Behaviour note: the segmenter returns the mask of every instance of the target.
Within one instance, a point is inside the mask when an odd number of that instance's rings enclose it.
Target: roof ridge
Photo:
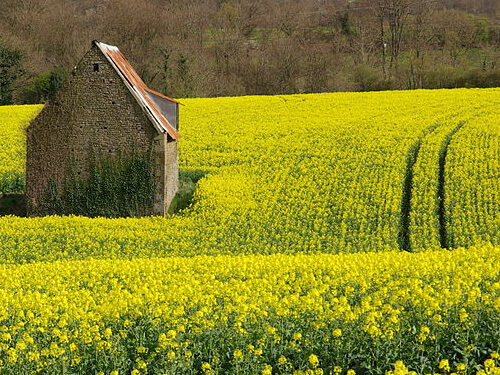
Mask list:
[[[169,98],[162,94],[148,88],[144,82],[121,52],[116,46],[110,45],[95,40],[91,43],[97,46],[117,72],[147,116],[151,119],[156,129],[160,133],[166,133],[175,140],[181,137],[176,130],[169,122],[155,103],[147,95],[148,92],[166,99],[179,105],[179,102]]]

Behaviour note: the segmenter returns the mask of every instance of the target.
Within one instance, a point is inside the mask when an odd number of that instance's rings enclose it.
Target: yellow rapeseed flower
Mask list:
[[[448,372],[450,371],[450,365],[448,360],[446,359],[440,360],[438,368],[443,371]]]
[[[265,365],[264,369],[261,371],[261,375],[271,375],[272,373],[272,366],[268,365]]]
[[[235,360],[241,360],[243,357],[243,352],[241,350],[237,349],[235,351],[234,349],[233,356]]]
[[[311,354],[308,359],[309,364],[315,367],[317,367],[319,364],[319,359],[315,354]]]

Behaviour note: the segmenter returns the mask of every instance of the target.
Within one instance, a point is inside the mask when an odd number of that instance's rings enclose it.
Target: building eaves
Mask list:
[[[178,104],[180,103],[176,101],[148,88],[144,82],[116,46],[110,45],[97,41],[92,41],[101,51],[122,79],[125,84],[146,114],[151,120],[156,129],[160,133],[167,133],[172,138],[177,140],[180,136],[172,125],[168,121],[157,106],[149,97],[146,92],[150,92],[170,101]]]

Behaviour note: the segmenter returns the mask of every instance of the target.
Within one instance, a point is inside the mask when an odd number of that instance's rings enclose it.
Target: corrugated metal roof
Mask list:
[[[148,88],[144,82],[116,46],[109,45],[95,40],[93,42],[102,52],[120,76],[147,115],[152,121],[155,127],[159,133],[168,133],[171,138],[176,139],[180,138],[180,136],[172,125],[168,121],[154,102],[150,98],[147,93],[151,93],[178,104],[178,102],[159,93]]]

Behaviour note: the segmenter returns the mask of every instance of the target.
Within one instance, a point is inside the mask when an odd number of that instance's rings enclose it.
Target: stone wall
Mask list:
[[[163,216],[167,211],[165,208],[165,143],[166,134],[159,134],[155,139],[153,143],[153,158],[154,164],[155,186],[155,195],[153,211],[155,215]]]
[[[49,182],[54,181],[61,193],[64,189],[64,182],[70,172],[83,179],[88,177],[91,157],[117,158],[125,153],[134,152],[174,161],[174,156],[165,157],[153,152],[153,140],[158,134],[156,130],[120,77],[97,46],[93,45],[89,52],[84,56],[57,95],[53,102],[46,106],[28,128],[27,139],[27,162],[26,189],[29,215],[43,215],[41,203],[47,193]],[[177,175],[168,177],[171,184],[177,185]],[[164,187],[157,187],[156,194],[165,194]],[[175,169],[177,172],[177,155],[175,155]],[[161,168],[155,168],[155,173],[160,173]],[[155,210],[155,215],[164,213]],[[156,164],[164,162],[151,160]],[[164,200],[161,196],[155,198]]]
[[[165,212],[167,212],[169,206],[172,200],[175,196],[178,190],[179,185],[178,178],[179,173],[178,166],[178,146],[177,141],[168,138],[165,147],[165,171],[164,175],[165,181]]]

